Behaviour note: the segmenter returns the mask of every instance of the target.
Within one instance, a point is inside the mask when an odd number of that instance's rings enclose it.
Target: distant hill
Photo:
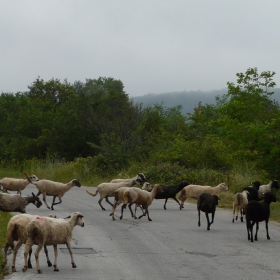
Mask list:
[[[151,106],[155,104],[159,104],[163,103],[164,106],[169,108],[174,107],[178,105],[182,105],[182,113],[184,114],[188,113],[192,113],[194,109],[200,101],[203,105],[208,104],[216,104],[215,96],[221,96],[227,93],[227,89],[220,89],[222,90],[206,91],[192,91],[188,92],[184,91],[180,92],[173,92],[156,94],[150,93],[142,96],[132,97],[134,103],[142,103],[144,107]],[[280,88],[275,88],[277,89],[273,89],[274,94],[271,97],[272,100],[277,100],[280,104]]]

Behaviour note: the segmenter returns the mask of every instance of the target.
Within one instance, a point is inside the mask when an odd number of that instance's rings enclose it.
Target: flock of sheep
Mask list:
[[[75,212],[63,219],[59,219],[52,215],[45,217],[26,214],[26,206],[32,202],[38,209],[42,204],[39,197],[42,193],[44,203],[48,209],[54,210],[53,206],[62,203],[62,196],[74,186],[81,187],[80,182],[75,179],[65,184],[47,180],[39,180],[36,176],[25,173],[27,179],[3,178],[0,182],[1,191],[0,196],[0,210],[4,212],[18,212],[22,213],[11,218],[7,227],[7,240],[4,249],[4,261],[2,266],[7,265],[7,253],[9,246],[13,251],[13,255],[11,269],[15,272],[16,255],[21,245],[25,243],[24,256],[24,265],[23,272],[32,267],[30,259],[33,244],[38,245],[35,253],[36,265],[38,273],[42,273],[39,262],[39,254],[43,246],[47,258],[48,266],[52,266],[48,256],[47,246],[53,245],[55,258],[54,263],[54,271],[58,271],[57,260],[57,244],[66,244],[71,257],[72,268],[76,268],[71,247],[72,234],[73,228],[77,225],[84,227],[83,217],[80,212]],[[163,207],[166,211],[166,205],[169,198],[174,199],[178,204],[181,211],[187,198],[197,199],[198,221],[200,227],[200,211],[204,212],[207,220],[207,230],[210,230],[210,226],[214,221],[215,213],[219,198],[218,193],[229,190],[224,182],[215,187],[209,186],[194,185],[183,182],[177,185],[161,185],[148,183],[143,173],[139,173],[132,179],[115,179],[108,183],[102,183],[97,186],[95,193],[86,191],[90,196],[96,196],[99,192],[99,198],[98,202],[102,210],[106,210],[101,203],[104,198],[112,209],[110,216],[115,220],[114,214],[117,207],[122,203],[120,220],[123,218],[123,211],[128,206],[132,217],[136,219],[136,211],[139,206],[142,212],[139,219],[146,215],[150,222],[149,207],[155,199],[166,199]],[[248,238],[253,243],[253,228],[256,223],[256,231],[254,239],[257,240],[258,224],[262,221],[266,222],[267,239],[270,239],[268,231],[268,221],[270,213],[270,203],[277,200],[272,192],[272,188],[279,188],[278,182],[274,180],[266,185],[262,185],[257,181],[251,186],[244,188],[242,192],[234,195],[233,202],[233,222],[238,219],[238,212],[240,212],[242,222],[245,214]],[[33,192],[31,197],[22,197],[21,192],[30,183],[36,186],[38,190],[37,196]],[[47,204],[46,196],[53,196],[51,207]],[[114,204],[109,201],[109,197],[114,197]],[[9,194],[8,191],[17,191],[17,194]],[[210,222],[209,214],[213,215]],[[17,241],[16,246],[13,241]],[[59,201],[55,202],[57,197]]]

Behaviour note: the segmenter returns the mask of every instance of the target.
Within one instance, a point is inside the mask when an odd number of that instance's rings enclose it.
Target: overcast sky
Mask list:
[[[251,67],[257,67],[259,72],[266,71],[276,71],[275,82],[280,88],[280,0],[274,0],[106,0],[0,0],[0,47],[1,73],[0,92],[9,92],[26,91],[38,76],[46,81],[53,78],[62,80],[66,79],[72,83],[77,80],[84,82],[89,78],[111,77],[122,81],[126,91],[131,97],[152,93],[199,90],[207,91],[226,88],[228,81],[236,83],[236,73],[245,71]]]

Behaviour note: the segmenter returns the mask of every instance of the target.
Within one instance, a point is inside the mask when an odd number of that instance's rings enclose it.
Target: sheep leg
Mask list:
[[[201,225],[200,218],[200,210],[198,210],[198,227],[202,226]]]
[[[178,204],[180,207],[180,203],[176,197],[173,197],[173,198]],[[183,208],[184,208],[184,207],[183,206]]]
[[[100,198],[98,201],[99,204],[102,210],[106,211],[106,209],[102,206],[101,201],[102,203],[103,198]]]
[[[257,235],[259,228],[259,224],[260,223],[256,222],[256,230],[255,237],[255,241],[258,241]]]
[[[32,248],[33,242],[31,238],[27,238],[27,239],[24,252],[24,266],[22,270],[24,273],[27,270],[28,266],[27,256],[30,251]]]
[[[46,193],[43,193],[43,200],[47,208],[50,209],[50,208],[46,201]]]
[[[121,203],[119,203],[116,201],[113,206],[112,211],[110,215],[111,217],[112,215],[112,219],[115,220],[114,214],[116,207]]]
[[[43,246],[42,242],[40,245],[39,243],[35,252],[36,267],[37,267],[38,274],[42,274],[42,271],[40,267],[39,260],[39,254]]]
[[[234,220],[235,216],[235,206],[233,204],[233,216],[232,223],[234,223],[234,222],[235,218]]]
[[[31,248],[28,255],[28,268],[32,268],[31,260],[32,248]]]
[[[184,201],[186,200],[182,200],[179,208],[181,210],[183,207],[184,209]]]
[[[10,245],[8,242],[7,242],[4,248],[4,259],[2,264],[2,268],[4,268],[7,263],[7,252]],[[12,241],[11,245],[11,249],[14,250],[14,244]]]
[[[255,223],[253,220],[250,227],[251,238],[251,242],[253,242],[253,227]]]
[[[250,220],[246,220],[246,224],[247,230],[248,239],[250,242],[251,236],[250,238],[251,228],[251,224]]]
[[[243,221],[243,209],[241,207],[240,211],[240,215],[241,217],[240,218],[242,223]]]
[[[59,270],[57,266],[57,255],[58,257],[57,245],[53,245],[54,251],[54,256],[55,258],[54,263],[53,267],[54,265],[54,271],[58,272]]]
[[[207,212],[204,214],[206,215],[207,223],[207,230],[210,230],[210,226],[211,224],[209,220],[209,216]]]
[[[165,199],[164,207],[163,207],[165,211],[166,209],[166,205],[168,198]]]
[[[136,215],[136,211],[137,205],[135,205],[134,213],[133,215],[132,207],[133,203],[130,203],[128,206],[130,210],[131,214],[131,216],[135,219],[137,219]]]
[[[59,202],[56,202],[55,204],[55,200],[57,196],[55,196],[54,195],[52,204],[51,209],[54,210],[53,206],[59,204],[63,203],[62,202],[62,200],[59,196],[58,199],[59,197]]]
[[[109,200],[107,195],[105,198],[106,202],[112,206],[113,208],[113,205]]]
[[[48,267],[51,267],[52,265],[52,264],[49,258],[47,246],[45,244],[44,249],[44,250],[47,260]]]
[[[266,224],[266,229],[267,235],[267,239],[271,239],[270,238],[268,231],[268,219],[265,220]]]
[[[140,219],[147,214],[148,218],[149,221],[153,221],[152,220],[149,216],[149,213],[147,205],[145,208],[145,212],[137,218]]]
[[[121,214],[120,219],[124,218],[123,217],[123,210],[126,209],[127,204],[123,204],[121,210]]]
[[[72,268],[76,268],[76,264],[75,264],[72,251],[70,243],[67,242],[66,244],[69,251],[70,257],[71,255],[71,260]]]

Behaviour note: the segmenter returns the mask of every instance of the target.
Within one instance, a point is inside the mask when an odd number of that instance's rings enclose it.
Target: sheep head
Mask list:
[[[71,182],[74,186],[81,187],[81,186],[80,182],[76,179],[73,179]]]
[[[38,196],[34,196],[36,195],[32,192],[32,195],[34,199],[34,203],[33,204],[38,208],[40,208],[42,205],[42,203],[39,197]]]

